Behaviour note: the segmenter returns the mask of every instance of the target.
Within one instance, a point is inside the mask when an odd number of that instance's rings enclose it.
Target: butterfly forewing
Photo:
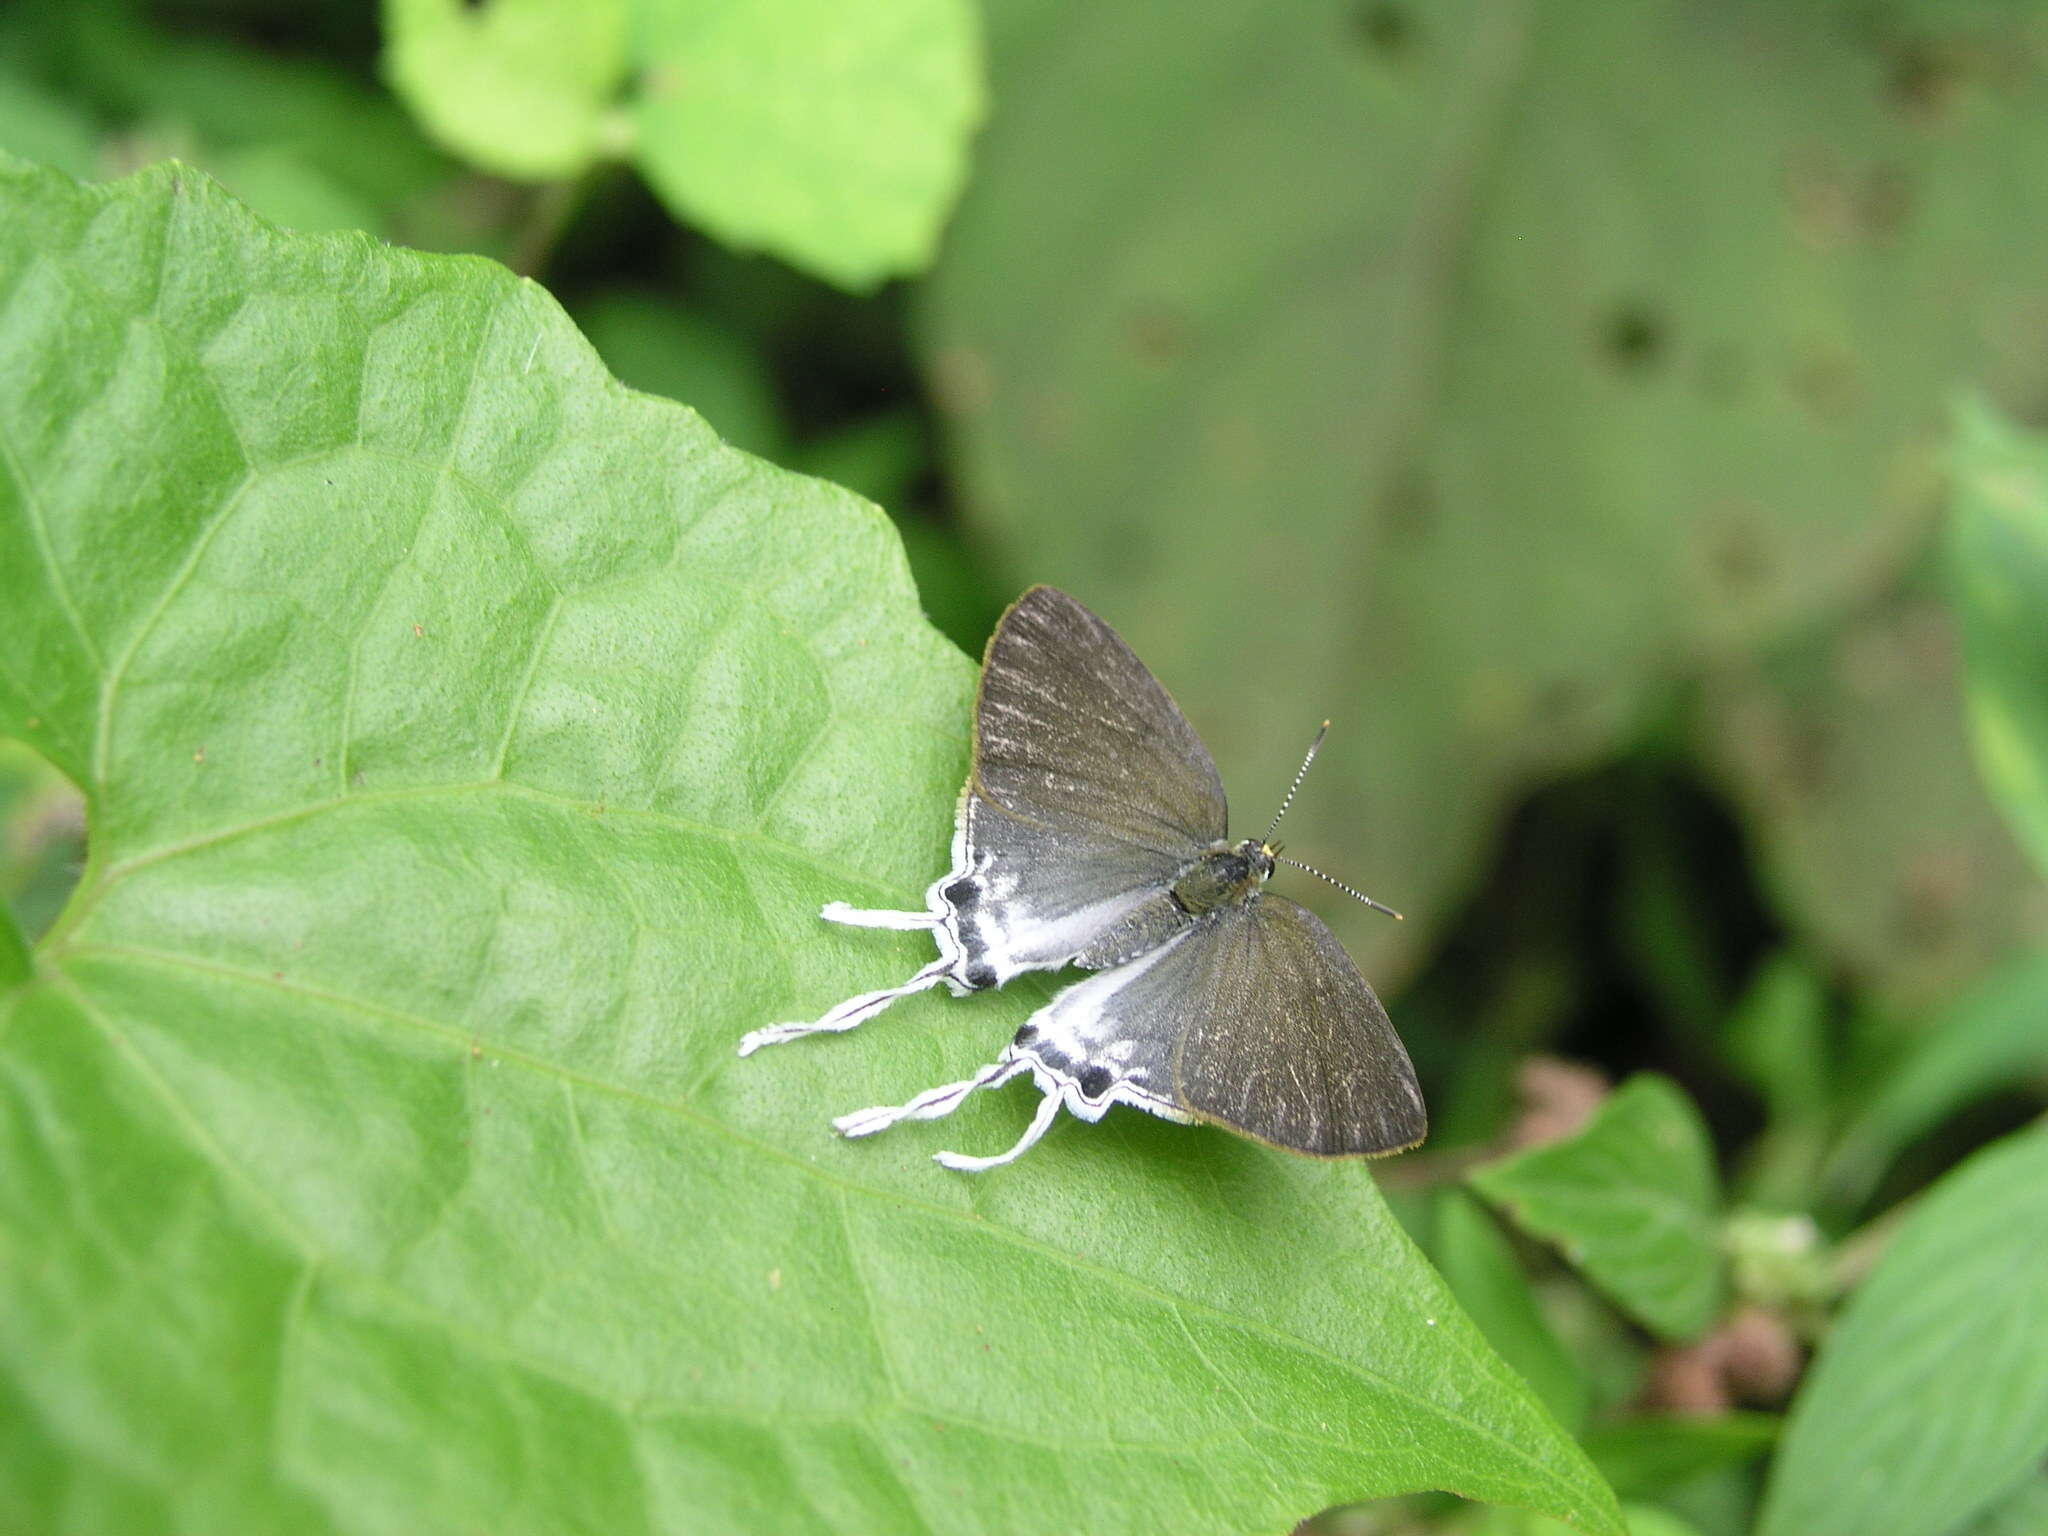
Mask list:
[[[1182,993],[1183,1023],[1170,1060],[1174,1096],[1187,1112],[1283,1148],[1318,1156],[1367,1155],[1401,1150],[1421,1142],[1427,1129],[1423,1100],[1409,1059],[1383,1008],[1338,941],[1316,917],[1287,899],[1263,894],[1179,946],[1204,973]]]
[[[1224,835],[1227,817],[1224,791],[1212,758],[1167,692],[1112,629],[1063,592],[1038,586],[1008,611],[989,646],[977,703],[973,789],[1010,816],[1152,856],[1157,867],[1179,869],[1202,847]]]
[[[1166,691],[1115,632],[1065,593],[1038,586],[1010,608],[989,644],[977,703],[974,762],[964,809],[965,868],[980,882],[978,917],[1012,937],[1005,953],[1026,962],[1112,963],[1158,943],[1179,924],[1164,892],[1206,846],[1223,836],[1228,815],[1224,793],[1212,759]]]

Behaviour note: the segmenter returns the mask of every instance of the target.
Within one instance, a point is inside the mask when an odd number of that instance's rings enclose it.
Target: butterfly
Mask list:
[[[1029,1127],[1008,1151],[986,1158],[939,1152],[942,1166],[975,1172],[1013,1161],[1044,1135],[1061,1107],[1091,1123],[1121,1102],[1173,1121],[1211,1123],[1284,1150],[1320,1157],[1375,1156],[1416,1146],[1427,1132],[1423,1099],[1407,1054],[1377,997],[1328,927],[1306,909],[1264,889],[1279,862],[1328,876],[1280,855],[1271,839],[1324,739],[1319,732],[1264,838],[1229,839],[1226,798],[1212,758],[1170,695],[1112,628],[1064,591],[1038,585],[1006,610],[987,646],[975,710],[972,767],[960,800],[949,871],[928,888],[924,912],[869,911],[833,901],[821,916],[849,926],[930,931],[940,955],[900,985],[853,996],[812,1023],[774,1025],[748,1033],[738,1051],[860,1025],[897,999],[942,983],[957,996],[998,987],[1023,973],[1076,966],[1095,973],[1063,989],[1025,1023],[998,1057],[970,1078],[834,1120],[842,1136],[865,1137],[904,1120],[946,1116],[970,1094],[1028,1074],[1043,1095]],[[1331,879],[1368,905],[1399,915]]]

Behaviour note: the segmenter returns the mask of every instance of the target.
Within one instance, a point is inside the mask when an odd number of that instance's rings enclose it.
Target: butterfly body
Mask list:
[[[1265,839],[1229,840],[1226,801],[1212,759],[1168,694],[1110,627],[1065,593],[1039,586],[1011,606],[990,641],[977,697],[973,765],[960,802],[949,870],[927,889],[925,912],[875,912],[829,903],[825,918],[854,925],[931,931],[940,955],[902,985],[852,997],[812,1024],[770,1026],[745,1038],[741,1052],[811,1033],[852,1029],[899,997],[943,983],[956,996],[999,986],[1025,972],[1075,966],[1097,973],[1064,989],[1024,1025],[998,1059],[969,1079],[834,1122],[843,1135],[864,1136],[901,1120],[945,1115],[970,1092],[1028,1073],[1045,1097],[1018,1145],[995,1159],[938,1154],[945,1165],[971,1171],[1011,1160],[1041,1136],[1060,1107],[1091,1122],[1120,1101],[1171,1120],[1212,1122],[1285,1149],[1320,1156],[1369,1155],[1411,1147],[1424,1133],[1423,1103],[1405,1052],[1378,1001],[1329,931],[1306,909],[1264,891],[1278,859]]]
[[[1197,917],[1234,905],[1243,905],[1257,899],[1263,885],[1272,877],[1276,864],[1273,850],[1254,838],[1235,844],[1220,842],[1208,849],[1171,887],[1170,896],[1185,912]]]

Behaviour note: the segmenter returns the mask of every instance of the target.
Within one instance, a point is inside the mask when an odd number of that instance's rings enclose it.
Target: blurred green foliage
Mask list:
[[[1779,655],[1890,603],[1933,536],[1945,398],[1962,378],[2019,402],[2048,389],[2048,292],[2036,254],[2048,240],[2048,207],[2010,194],[2009,166],[2048,151],[2048,77],[2021,66],[2032,6],[1973,7],[1967,19],[1835,5],[1204,5],[992,0],[990,35],[998,109],[942,260],[921,292],[921,337],[936,399],[953,420],[966,505],[1000,557],[1100,605],[1177,688],[1248,795],[1284,782],[1295,738],[1326,713],[1337,730],[1292,835],[1423,913],[1399,931],[1352,916],[1345,937],[1399,975],[1472,883],[1506,805],[1533,780],[1625,749],[1680,685],[1701,683],[1688,715],[1771,835],[1758,849],[1789,921],[1886,996],[1919,1004],[1977,970],[2032,919],[1960,749],[1938,609],[1817,669],[1780,667]]]
[[[535,181],[575,177],[603,160],[629,155],[675,212],[740,247],[766,249],[856,291],[925,265],[966,172],[966,144],[984,109],[977,18],[968,0],[714,0],[493,0],[385,0],[391,83],[440,141],[486,169]]]
[[[1317,719],[1333,738],[1288,824],[1293,850],[1407,911],[1395,926],[1296,889],[1344,931],[1410,1041],[1432,1106],[1432,1146],[1378,1172],[1462,1307],[1621,1493],[1637,1536],[1874,1529],[1864,1499],[1902,1466],[1953,1471],[1967,1487],[1881,1508],[1892,1528],[2012,1536],[2041,1527],[2042,1353],[2036,1120],[2048,1093],[2048,447],[2048,207],[2032,191],[2048,149],[2048,11],[2029,0],[1534,5],[1506,0],[1312,0],[1306,4],[916,0],[843,8],[802,0],[385,0],[19,0],[0,11],[0,148],[94,179],[173,156],[200,166],[276,223],[491,257],[548,286],[625,384],[689,404],[732,444],[879,502],[897,525],[927,615],[971,654],[1017,589],[1056,580],[1115,622],[1178,697],[1216,753],[1246,826],[1264,819]],[[87,857],[81,801],[24,732],[0,747],[0,977],[49,929]],[[1331,1513],[1329,1531],[1536,1531],[1530,1517],[1433,1498]],[[1738,1317],[1782,1326],[1778,1376],[1743,1358]],[[2003,1319],[1991,1365],[1941,1329]],[[1548,1055],[1584,1063],[1582,1080],[1529,1068]]]

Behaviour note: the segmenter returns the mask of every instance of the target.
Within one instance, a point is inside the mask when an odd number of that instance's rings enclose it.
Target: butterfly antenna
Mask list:
[[[1291,784],[1262,841],[1263,844],[1270,845],[1272,837],[1295,797],[1327,734],[1331,722],[1325,720],[1316,734]]]
[[[1294,859],[1275,855],[1277,861],[1311,874],[1321,879],[1370,907],[1398,920],[1404,920],[1401,913],[1382,903],[1363,894],[1347,884],[1307,864]]]

